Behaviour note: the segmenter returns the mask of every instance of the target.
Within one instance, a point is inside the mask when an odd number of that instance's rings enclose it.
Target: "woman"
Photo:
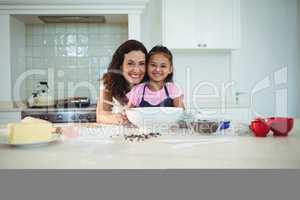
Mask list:
[[[146,60],[147,51],[144,45],[138,41],[134,40],[129,40],[120,45],[119,48],[114,53],[110,64],[107,71],[102,78],[100,85],[100,96],[98,100],[97,107],[97,123],[116,124],[124,124],[128,122],[126,115],[122,111],[117,109],[118,106],[112,106],[111,103],[116,104],[123,106],[127,105],[128,101],[126,94],[130,91],[132,87],[142,82],[144,78],[146,68],[145,64]]]

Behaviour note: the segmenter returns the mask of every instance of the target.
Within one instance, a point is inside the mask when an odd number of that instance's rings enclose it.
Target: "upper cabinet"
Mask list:
[[[163,44],[173,49],[229,49],[227,50],[238,49],[240,46],[240,0],[187,0],[181,1],[167,0],[163,0],[162,13]]]

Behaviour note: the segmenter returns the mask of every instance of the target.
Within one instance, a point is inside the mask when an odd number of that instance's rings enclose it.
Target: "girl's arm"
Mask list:
[[[179,107],[185,109],[184,103],[182,97],[177,97],[173,99],[174,108],[175,107]]]
[[[127,117],[124,114],[120,113],[112,113],[112,106],[104,102],[105,101],[103,100],[112,102],[113,99],[111,94],[110,92],[105,90],[106,89],[102,89],[101,91],[100,89],[100,96],[97,102],[96,116],[97,122],[97,123],[112,124],[126,124],[128,121]]]
[[[173,98],[173,101],[174,107],[177,107],[185,109],[184,102],[183,103],[184,96],[183,92],[173,83],[168,83],[168,89],[170,92],[171,98]]]

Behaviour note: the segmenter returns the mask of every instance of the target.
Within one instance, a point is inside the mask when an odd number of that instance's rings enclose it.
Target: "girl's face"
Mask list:
[[[124,55],[124,60],[122,66],[122,71],[123,75],[125,78],[130,84],[130,85],[134,85],[139,84],[142,80],[145,74],[146,69],[145,64],[145,54],[141,51],[132,51]]]
[[[158,53],[151,56],[147,67],[147,73],[150,79],[150,81],[157,82],[162,82],[166,79],[168,75],[172,73],[173,69],[170,62],[168,58],[163,54]]]

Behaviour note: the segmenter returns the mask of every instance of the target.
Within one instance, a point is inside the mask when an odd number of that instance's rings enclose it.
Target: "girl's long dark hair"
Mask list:
[[[147,55],[147,50],[144,45],[140,42],[136,40],[127,40],[127,41],[120,45],[113,55],[107,71],[103,76],[102,78],[105,89],[106,89],[111,92],[112,96],[113,97],[117,99],[123,105],[127,103],[126,93],[130,92],[130,87],[129,83],[124,77],[122,71],[122,67],[125,55],[126,54],[132,51],[140,51]]]
[[[173,69],[172,73],[171,73],[166,77],[165,82],[173,82],[173,74],[174,70],[173,63],[173,56],[171,52],[167,47],[160,45],[156,45],[151,49],[147,55],[146,60],[146,66],[148,69],[148,65],[150,60],[153,55],[158,54],[162,54],[167,57],[169,61],[171,66]],[[150,80],[148,74],[147,76],[147,72],[144,78],[145,81],[149,81]]]

